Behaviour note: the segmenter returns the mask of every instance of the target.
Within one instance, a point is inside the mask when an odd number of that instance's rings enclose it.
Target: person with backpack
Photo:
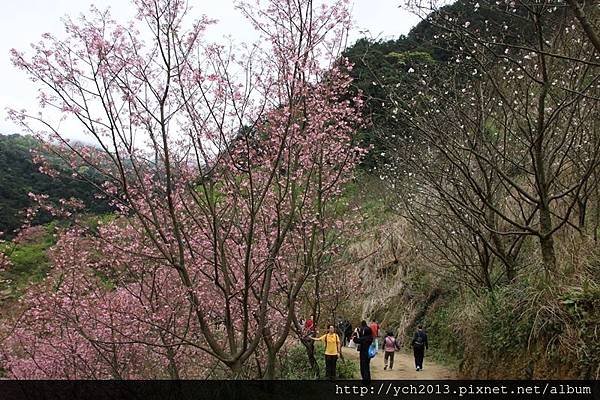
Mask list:
[[[338,354],[342,358],[341,341],[337,333],[335,333],[335,329],[334,325],[330,325],[328,332],[320,337],[316,338],[311,338],[315,341],[322,341],[325,345],[325,351],[326,377],[331,380],[335,380],[336,376],[336,371]]]
[[[414,355],[415,361],[416,371],[420,371],[423,370],[423,362],[425,351],[425,349],[428,349],[428,339],[426,334],[423,330],[422,325],[418,325],[418,329],[414,336],[411,344],[413,348]]]
[[[362,380],[364,384],[370,384],[371,380],[370,371],[370,363],[371,355],[369,351],[373,342],[373,337],[371,329],[367,325],[366,321],[361,321],[360,336],[353,335],[352,340],[358,345],[357,349],[360,355],[360,368]]]
[[[384,370],[387,370],[388,366],[388,358],[389,360],[389,369],[391,370],[393,369],[394,357],[395,351],[399,350],[400,347],[392,331],[388,331],[383,341],[383,345],[382,345],[384,352]]]

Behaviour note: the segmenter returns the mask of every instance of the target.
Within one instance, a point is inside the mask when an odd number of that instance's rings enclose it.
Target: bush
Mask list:
[[[458,364],[463,357],[464,349],[464,343],[455,330],[456,324],[463,324],[456,312],[462,307],[460,299],[455,293],[450,292],[443,300],[436,304],[431,311],[427,314],[422,322],[426,328],[429,339],[429,350],[428,354],[434,359],[444,364],[454,366]]]
[[[521,281],[502,287],[481,297],[456,296],[442,309],[432,310],[428,315],[428,325],[435,339],[440,335],[447,335],[438,339],[441,350],[451,355],[456,349],[453,344],[458,340],[465,343],[460,371],[468,377],[506,378],[569,379],[597,379],[600,375],[600,312],[600,287],[594,278],[595,274],[564,277],[560,280],[525,275],[521,277]],[[568,277],[571,284],[564,284]],[[457,339],[447,338],[452,335]]]
[[[576,354],[581,371],[579,377],[585,379],[600,379],[600,333],[597,328],[600,327],[600,284],[591,281],[587,281],[580,287],[572,287],[562,296],[561,303],[566,311],[573,320],[567,330],[571,339],[568,342],[571,348],[571,352]]]
[[[491,292],[483,301],[481,312],[484,321],[484,325],[481,334],[482,341],[485,348],[495,352],[519,351],[528,346],[528,341],[533,325],[533,319],[530,311],[535,311],[527,305],[528,291],[526,286],[518,284],[501,288],[495,292]]]
[[[308,357],[304,346],[299,344],[290,348],[281,355],[281,379],[315,379],[315,377],[309,363]],[[346,359],[342,360],[338,358],[336,371],[337,370],[337,379],[354,379],[358,371],[358,366],[354,361]],[[321,378],[325,377],[325,369],[324,348],[323,343],[315,343],[315,354]]]

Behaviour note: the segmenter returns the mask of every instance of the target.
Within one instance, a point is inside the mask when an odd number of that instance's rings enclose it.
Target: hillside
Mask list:
[[[40,149],[39,143],[30,136],[15,135],[0,135],[0,232],[4,232],[7,237],[12,237],[14,230],[20,227],[24,220],[24,215],[27,208],[32,206],[33,202],[28,193],[47,194],[51,201],[57,201],[61,198],[77,197],[85,202],[87,211],[93,213],[101,213],[109,210],[107,204],[94,197],[94,190],[92,186],[83,180],[62,175],[57,178],[53,178],[39,171],[39,166],[33,162],[31,151]],[[35,224],[42,224],[52,221],[52,216],[47,213],[41,212],[33,222]],[[60,163],[56,163],[60,169]]]

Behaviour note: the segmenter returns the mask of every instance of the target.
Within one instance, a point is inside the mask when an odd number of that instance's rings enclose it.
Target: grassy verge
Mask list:
[[[50,267],[47,250],[56,243],[55,229],[57,225],[55,221],[36,228],[35,233],[30,237],[26,237],[18,242],[11,242],[3,243],[0,251],[7,255],[11,265],[4,271],[0,271],[0,291],[5,298],[15,298],[20,296],[23,290],[29,285],[33,283],[40,282],[46,275]]]

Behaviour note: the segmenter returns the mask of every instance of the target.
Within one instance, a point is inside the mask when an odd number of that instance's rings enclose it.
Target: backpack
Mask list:
[[[425,344],[422,335],[416,334],[416,336],[413,342],[413,348],[418,350],[423,349]]]
[[[370,346],[368,350],[368,356],[370,359],[375,357],[377,355],[378,351],[378,349],[374,341]]]

